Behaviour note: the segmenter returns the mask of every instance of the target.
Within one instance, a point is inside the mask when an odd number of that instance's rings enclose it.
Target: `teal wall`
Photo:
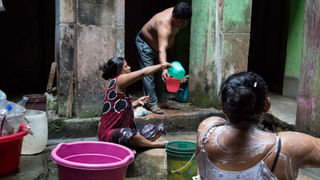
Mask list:
[[[204,106],[211,106],[218,103],[218,99],[213,96],[217,90],[214,84],[214,69],[212,60],[214,53],[214,30],[216,10],[216,4],[214,0],[192,0],[192,17],[191,26],[190,45],[189,72],[190,76],[189,83],[189,98],[192,103],[197,105]]]
[[[299,78],[300,74],[301,55],[302,47],[303,30],[304,14],[305,0],[292,0],[290,1],[289,12],[288,33],[287,46],[286,55],[285,76],[288,77],[292,77]]]
[[[251,7],[252,1],[250,0],[234,1],[226,0],[224,1],[224,5],[223,14],[224,14],[223,19],[223,26],[225,31],[232,32],[250,32],[251,14]]]
[[[219,107],[219,89],[224,79],[228,76],[234,73],[247,70],[248,54],[250,33],[251,17],[251,0],[236,1],[228,0],[192,0],[192,12],[193,12],[191,24],[189,71],[190,76],[189,83],[189,98],[192,104],[207,107],[213,106],[215,107]]]

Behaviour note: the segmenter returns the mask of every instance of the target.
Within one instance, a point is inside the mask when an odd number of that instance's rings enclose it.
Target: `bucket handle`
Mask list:
[[[182,167],[176,170],[169,170],[168,168],[166,169],[172,173],[176,173],[182,170],[188,166],[191,162],[195,156],[196,152],[195,154],[194,152],[190,160]],[[168,159],[167,158],[167,156],[165,153],[165,157],[164,160]],[[164,164],[165,166],[165,163]]]
[[[2,132],[4,124],[4,122],[6,119],[7,115],[5,114],[4,113],[2,120],[1,119],[0,130],[0,138],[2,136]]]
[[[26,123],[26,128],[28,132],[28,134],[29,134],[34,137],[35,137],[30,125],[30,121],[25,117],[24,116],[24,120]]]

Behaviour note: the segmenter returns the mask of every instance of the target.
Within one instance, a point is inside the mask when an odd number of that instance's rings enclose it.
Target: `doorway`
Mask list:
[[[0,21],[1,25],[0,32],[0,49],[1,69],[0,74],[1,80],[0,87],[7,95],[9,99],[18,95],[20,99],[22,95],[32,93],[45,93],[51,64],[54,60],[55,18],[55,0],[3,0],[3,3],[6,10],[0,13]]]
[[[139,69],[140,56],[136,48],[135,42],[135,38],[137,34],[143,26],[152,16],[161,11],[167,8],[175,6],[175,4],[182,0],[165,0],[161,1],[139,0],[133,1],[126,1],[125,4],[125,56],[128,63],[131,67],[133,71]],[[189,66],[189,55],[190,23],[186,27],[180,30],[176,37],[175,45],[167,53],[167,58],[168,62],[173,62],[171,61],[177,60],[181,62],[185,69],[188,75]],[[138,81],[138,82],[129,87],[129,91],[142,92],[142,81]],[[188,2],[191,6],[191,0],[184,0],[184,2]]]
[[[253,0],[252,4],[251,33],[249,51],[248,67],[248,71],[256,72],[256,73],[261,75],[267,83],[269,87],[269,91],[279,94],[282,94],[283,85],[286,54],[287,32],[288,24],[287,26],[288,18],[288,0],[283,1],[271,0]]]

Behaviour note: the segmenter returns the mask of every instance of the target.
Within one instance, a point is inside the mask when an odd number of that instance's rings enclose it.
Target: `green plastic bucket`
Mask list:
[[[195,155],[196,144],[195,142],[187,141],[170,141],[172,142],[168,142],[166,146],[167,160],[168,180],[185,180],[192,179],[192,177],[197,175],[197,171],[198,165]]]
[[[171,67],[168,68],[168,72],[169,76],[173,77],[177,79],[180,79],[184,78],[185,75],[185,71],[183,67],[180,62],[176,61],[172,61],[174,62],[171,62]]]

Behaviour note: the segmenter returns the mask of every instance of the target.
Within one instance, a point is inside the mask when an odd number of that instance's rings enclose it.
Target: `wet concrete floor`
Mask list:
[[[58,180],[58,172],[57,165],[51,160],[50,155],[51,150],[56,146],[54,145],[49,145],[42,153],[35,155],[21,155],[19,169],[7,175],[0,178],[2,180]],[[170,134],[161,139],[170,141],[175,140],[182,140],[195,141],[196,137],[196,132],[185,132],[181,135],[176,133]],[[315,169],[304,169],[300,171],[297,180],[316,180],[320,179],[319,175]],[[152,149],[154,150],[149,150],[148,154],[155,154],[155,156],[159,156],[158,153],[165,158],[165,149]],[[131,177],[127,177],[126,180],[146,180],[151,179],[147,175],[145,176]],[[86,140],[96,140],[96,138],[87,138],[83,139],[70,139],[63,142],[79,141]],[[164,175],[159,174],[156,178],[152,177],[152,180],[162,180],[166,179]],[[164,160],[163,164],[160,164],[159,167],[166,168],[166,164]]]
[[[59,141],[53,140],[49,140],[47,147],[43,152],[35,155],[21,155],[19,168],[15,171],[5,176],[0,177],[0,180],[54,180],[58,179],[58,170],[56,164],[51,160],[50,155],[51,150],[54,148]],[[295,117],[296,107],[295,100],[282,97],[282,96],[273,95],[271,98],[272,102],[271,111],[273,115],[286,122],[290,124],[295,124]],[[304,169],[300,170],[297,180],[320,180],[320,169]],[[194,141],[196,137],[195,132],[183,132],[183,135],[175,133],[170,133],[166,136],[161,139],[165,140],[181,140],[181,139]],[[90,138],[82,138],[64,139],[60,139],[60,142],[68,142],[88,140],[96,140],[96,137],[92,137]],[[146,179],[146,177],[129,177],[125,180],[135,180]],[[158,153],[159,151],[151,149],[149,153]],[[165,154],[165,151],[161,149],[161,153]]]

